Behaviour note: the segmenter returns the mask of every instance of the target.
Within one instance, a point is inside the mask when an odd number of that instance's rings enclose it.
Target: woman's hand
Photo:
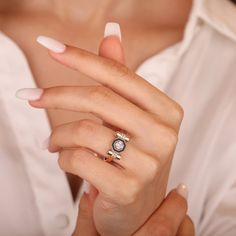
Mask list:
[[[187,214],[186,188],[182,184],[176,189],[171,191],[164,200],[160,206],[137,232],[136,232],[131,236],[141,236],[152,235],[159,236],[157,235],[164,236],[193,236],[195,235],[193,222]],[[185,192],[183,195],[183,190]]]
[[[131,138],[122,154],[121,160],[115,160],[112,164],[102,161],[98,156],[107,156],[107,152],[110,148],[111,143],[115,136],[115,130],[89,120],[82,120],[62,125],[53,130],[50,139],[49,148],[50,152],[60,152],[59,164],[63,170],[77,175],[94,185],[99,192],[95,201],[93,211],[95,224],[98,231],[102,236],[111,235],[130,235],[142,225],[158,207],[164,198],[170,166],[178,138],[178,132],[183,116],[183,111],[180,105],[122,64],[75,47],[67,46],[63,53],[56,53],[50,50],[50,55],[59,62],[83,73],[102,84],[98,86],[81,86],[73,87],[61,86],[44,89],[39,98],[29,101],[31,105],[38,108],[62,109],[83,112],[90,112],[118,130],[125,130]],[[99,154],[96,158],[90,150]]]
[[[179,185],[177,189],[171,191],[164,200],[159,207],[149,218],[132,236],[145,236],[149,235],[172,236],[194,236],[194,226],[190,218],[186,215],[187,209],[186,193],[186,189],[183,185]],[[99,236],[96,230],[93,220],[93,202],[97,193],[94,194],[94,189],[93,187],[89,194],[84,194],[81,198],[79,207],[80,209],[80,213],[75,231],[73,236]]]

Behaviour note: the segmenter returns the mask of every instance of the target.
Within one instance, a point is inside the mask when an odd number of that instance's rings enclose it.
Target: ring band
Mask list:
[[[110,162],[114,160],[112,159],[116,159],[120,160],[121,158],[121,157],[120,153],[124,151],[126,147],[126,143],[130,140],[125,133],[124,133],[117,131],[116,133],[116,137],[113,141],[112,144],[112,148],[107,152],[108,156],[103,159],[107,162]]]

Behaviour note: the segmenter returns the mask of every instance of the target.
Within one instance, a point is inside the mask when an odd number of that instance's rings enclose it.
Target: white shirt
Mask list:
[[[186,27],[183,40],[143,62],[138,69],[137,73],[181,104],[185,111],[185,114],[171,171],[168,190],[183,182],[189,187],[189,214],[194,222],[198,236],[236,236],[236,230],[236,94],[236,6],[226,0],[196,0]],[[39,143],[47,137],[51,131],[45,110],[33,109],[25,103],[15,98],[15,91],[20,88],[36,86],[25,56],[16,43],[0,32],[0,109],[1,113],[0,128],[0,184],[1,188],[0,201],[0,234],[6,236],[55,236],[70,235],[73,230],[77,214],[77,207],[81,194],[87,186],[85,181],[79,193],[78,201],[74,204],[65,174],[59,169],[57,162],[57,154],[52,154],[39,148]]]

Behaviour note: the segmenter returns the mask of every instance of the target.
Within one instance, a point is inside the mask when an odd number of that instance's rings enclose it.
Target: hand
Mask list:
[[[160,206],[140,229],[131,236],[135,236],[157,235],[163,236],[193,236],[195,235],[193,223],[189,216],[186,215],[187,212],[186,189],[183,185],[179,185],[177,189],[171,191],[164,200]]]
[[[63,64],[81,72],[103,84],[98,86],[54,87],[45,89],[38,100],[29,102],[33,106],[39,108],[49,108],[70,110],[82,112],[90,112],[112,126],[127,131],[131,139],[122,155],[121,161],[115,160],[113,165],[109,164],[94,156],[90,151],[91,150],[104,157],[115,135],[114,130],[89,120],[82,120],[59,126],[51,133],[49,148],[51,152],[60,152],[59,164],[63,170],[77,175],[93,184],[99,192],[94,204],[94,222],[99,233],[104,236],[109,235],[130,235],[138,229],[158,207],[164,198],[171,160],[176,146],[178,132],[183,116],[183,109],[173,100],[122,64],[75,47],[67,46],[65,52],[61,53],[49,52],[54,59]],[[122,167],[117,169],[117,164]]]
[[[161,204],[161,205],[149,218],[132,236],[160,235],[165,236],[194,236],[194,226],[190,218],[186,215],[187,209],[187,203],[186,199],[188,194],[186,187],[183,185],[179,185],[177,189],[172,191],[168,195]],[[80,212],[78,219],[76,228],[74,232],[73,236],[99,236],[94,224],[93,217],[93,205],[98,193],[94,186],[90,185],[90,189],[89,194],[84,194],[81,198],[79,208],[80,208],[79,213]],[[124,63],[124,58],[122,46],[120,43],[109,38],[105,38],[101,43],[99,51],[99,55]],[[112,128],[110,125],[104,122],[102,124]]]
[[[176,190],[172,190],[163,201],[160,206],[150,217],[132,236],[160,235],[163,236],[194,236],[194,226],[190,218],[186,215],[187,209],[187,203],[185,195],[179,194],[182,192],[180,184]],[[85,194],[81,197],[80,206],[80,213],[76,229],[73,236],[99,236],[96,230],[93,220],[93,202],[95,198],[96,194],[92,188],[89,194]]]

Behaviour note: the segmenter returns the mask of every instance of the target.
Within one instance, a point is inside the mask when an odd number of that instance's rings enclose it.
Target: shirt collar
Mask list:
[[[190,45],[195,33],[200,27],[202,23],[208,24],[217,31],[225,36],[230,38],[236,42],[236,5],[229,0],[194,0],[191,12],[188,21],[186,25],[182,42],[178,51],[178,56],[181,56],[187,50]]]
[[[203,20],[210,25],[216,30],[221,33],[230,38],[236,42],[236,4],[235,4],[229,0],[201,0],[201,5],[199,9],[198,16]]]

